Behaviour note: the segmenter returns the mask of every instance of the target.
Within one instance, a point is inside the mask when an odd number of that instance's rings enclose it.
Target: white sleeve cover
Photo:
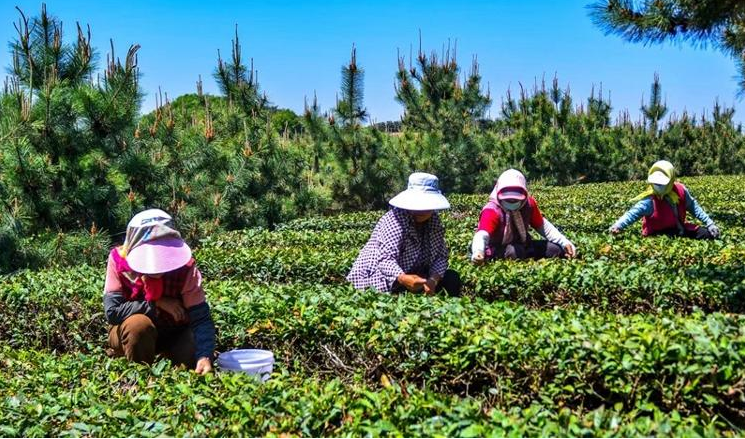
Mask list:
[[[550,242],[554,243],[564,248],[568,244],[572,244],[555,226],[544,217],[543,220],[543,226],[537,230],[541,236],[542,236]]]
[[[475,255],[479,254],[483,256],[485,253],[486,247],[489,240],[489,233],[483,230],[475,232],[472,242],[472,249],[471,247],[472,255],[472,260]]]

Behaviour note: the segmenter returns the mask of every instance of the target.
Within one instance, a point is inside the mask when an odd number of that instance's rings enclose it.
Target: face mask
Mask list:
[[[149,276],[145,275],[143,279],[145,295],[145,300],[150,301],[155,301],[159,300],[162,296],[163,292],[163,280],[162,276],[154,277]]]
[[[522,207],[523,203],[522,201],[508,201],[502,200],[504,201],[500,201],[500,205],[507,210],[511,211],[515,211],[518,210]]]
[[[653,184],[653,189],[655,193],[660,195],[665,193],[667,186],[668,185]]]

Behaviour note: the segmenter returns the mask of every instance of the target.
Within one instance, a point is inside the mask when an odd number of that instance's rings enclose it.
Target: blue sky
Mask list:
[[[333,106],[339,85],[340,68],[348,59],[353,42],[357,46],[358,62],[365,70],[365,105],[376,121],[399,119],[402,109],[393,97],[397,48],[407,55],[411,45],[418,46],[418,33],[421,28],[424,50],[440,50],[443,44],[457,39],[459,62],[467,68],[473,55],[478,55],[485,87],[489,83],[493,99],[492,117],[499,113],[499,104],[508,86],[515,90],[519,83],[531,85],[545,75],[548,81],[557,73],[562,86],[570,85],[576,102],[587,97],[593,85],[611,93],[614,112],[627,108],[637,117],[642,95],[648,96],[654,72],[659,73],[670,111],[708,112],[714,100],[736,107],[736,120],[745,121],[745,107],[736,98],[735,68],[732,60],[714,50],[694,49],[687,45],[646,46],[624,42],[618,37],[604,35],[588,18],[586,6],[591,0],[464,1],[458,2],[433,0],[413,1],[346,2],[333,0],[301,2],[205,1],[107,0],[47,0],[47,9],[64,22],[68,38],[73,38],[76,20],[92,27],[93,43],[103,60],[112,37],[119,56],[123,55],[130,44],[140,43],[139,62],[146,99],[142,111],[152,110],[159,85],[171,97],[195,91],[195,82],[201,73],[207,93],[218,91],[212,76],[219,48],[228,57],[236,23],[246,61],[253,56],[261,85],[274,104],[301,112],[304,98],[316,91],[323,110]],[[17,18],[16,5],[32,16],[40,11],[41,2],[28,0],[0,0],[0,40],[8,42],[14,35],[13,20]],[[6,49],[0,53],[0,65],[8,66],[11,57]]]

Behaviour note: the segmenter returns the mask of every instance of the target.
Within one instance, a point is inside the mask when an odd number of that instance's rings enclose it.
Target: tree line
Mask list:
[[[300,215],[383,208],[390,196],[401,189],[407,174],[418,169],[437,174],[446,193],[487,193],[502,169],[518,167],[532,180],[559,185],[640,178],[651,162],[662,157],[674,162],[683,175],[744,172],[745,142],[740,125],[734,122],[734,109],[715,103],[708,113],[668,115],[660,80],[656,75],[638,121],[624,111],[614,120],[610,98],[599,87],[585,100],[574,100],[570,88],[555,78],[504,93],[496,119],[486,117],[493,100],[483,85],[476,58],[465,70],[458,62],[454,47],[427,54],[421,47],[414,58],[397,60],[395,95],[404,110],[400,122],[372,123],[364,103],[364,67],[357,62],[356,49],[342,66],[339,96],[335,106],[322,110],[315,97],[307,100],[302,115],[273,106],[269,95],[260,87],[252,61],[244,59],[237,31],[228,57],[219,52],[213,74],[221,92],[217,95],[204,94],[200,77],[194,93],[173,99],[159,92],[155,111],[141,116],[142,91],[135,44],[119,57],[112,44],[104,59],[91,44],[90,28],[77,24],[71,39],[65,36],[61,22],[43,9],[32,19],[19,10],[15,39],[10,44],[12,59],[0,98],[0,272],[88,254],[119,239],[128,219],[140,209],[157,206],[171,212],[190,241],[220,230],[273,226]]]

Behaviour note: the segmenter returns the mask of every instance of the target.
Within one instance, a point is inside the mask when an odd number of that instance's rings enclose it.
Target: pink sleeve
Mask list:
[[[182,292],[182,298],[184,307],[187,309],[200,304],[206,301],[205,293],[202,287],[202,277],[200,272],[196,266],[196,264],[194,264],[188,274]]]
[[[541,212],[538,207],[537,203],[533,197],[529,197],[529,204],[531,205],[532,211],[530,222],[531,227],[535,229],[540,229],[543,225],[544,219],[543,221],[543,216]]]
[[[105,293],[112,292],[123,292],[122,285],[116,272],[115,264],[110,253],[107,264],[106,275],[104,290]]]
[[[484,209],[481,213],[478,225],[478,231],[485,231],[491,235],[497,231],[499,224],[499,215],[495,210],[491,209]]]

